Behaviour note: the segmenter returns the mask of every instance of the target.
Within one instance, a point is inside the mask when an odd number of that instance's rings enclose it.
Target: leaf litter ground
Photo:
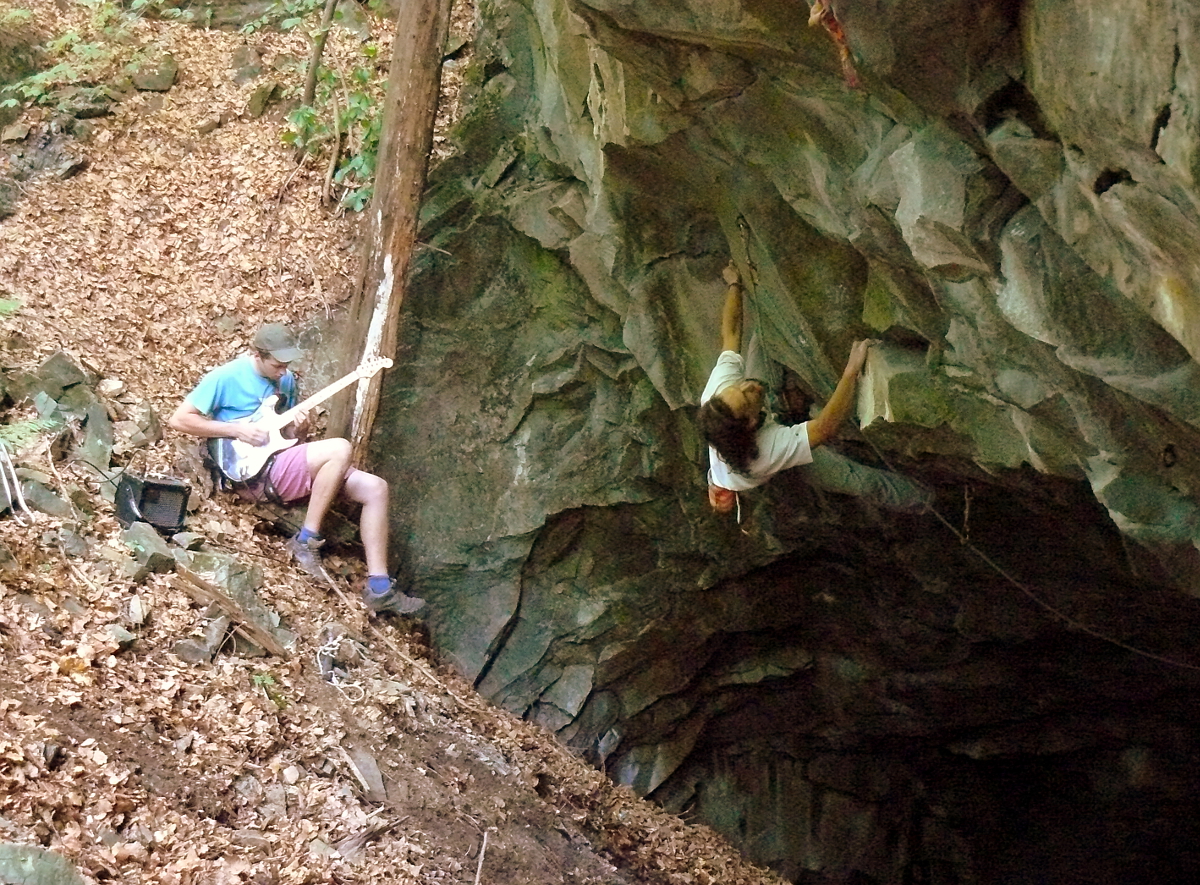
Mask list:
[[[43,472],[92,514],[62,521],[39,513],[31,525],[0,517],[0,539],[12,554],[0,590],[0,839],[46,846],[75,862],[86,882],[207,883],[483,882],[487,883],[624,882],[748,885],[780,881],[743,861],[722,839],[643,802],[570,754],[549,734],[490,705],[433,657],[419,624],[369,619],[353,594],[316,586],[288,564],[282,541],[247,504],[223,497],[203,501],[190,522],[211,541],[264,570],[263,599],[298,636],[288,658],[252,657],[226,646],[210,665],[189,665],[169,651],[180,638],[203,631],[206,614],[162,574],[137,583],[122,577],[122,532],[90,469],[58,459],[45,441],[21,453],[20,464]],[[321,207],[325,176],[320,160],[300,165],[280,141],[280,112],[253,119],[246,111],[255,83],[234,84],[230,60],[247,39],[232,33],[143,20],[134,37],[175,55],[180,77],[169,93],[132,93],[72,148],[87,161],[83,172],[64,181],[47,174],[28,183],[14,215],[0,222],[0,298],[19,300],[20,311],[0,321],[0,360],[5,368],[34,369],[55,350],[65,349],[98,378],[120,381],[109,409],[119,418],[148,402],[160,416],[169,413],[205,369],[235,356],[261,321],[302,322],[333,310],[351,294],[358,252],[356,218]],[[295,88],[300,76],[288,62],[308,55],[302,36],[260,33],[251,38],[271,76]],[[87,27],[86,9],[43,0],[24,3],[47,33]],[[344,624],[348,637],[337,646],[347,671],[335,685],[322,679],[318,658],[324,626]],[[326,63],[345,69],[360,62],[358,36],[337,28],[326,50]],[[169,437],[137,457],[141,468],[169,470],[177,440]],[[436,142],[442,152],[458,83],[449,75]],[[67,555],[61,530],[73,526],[90,541],[85,556]],[[111,625],[128,625],[138,638],[126,649],[112,638]],[[453,28],[469,34],[471,9],[459,3]],[[226,124],[202,136],[197,125],[216,116]],[[51,118],[32,114],[33,132],[45,132]],[[358,566],[349,556],[333,563],[351,575]],[[28,416],[15,408],[3,421]],[[374,23],[382,44],[387,26]]]

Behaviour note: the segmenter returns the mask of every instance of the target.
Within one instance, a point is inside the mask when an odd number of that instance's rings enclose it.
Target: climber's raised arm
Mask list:
[[[860,340],[854,344],[845,368],[832,396],[817,416],[808,422],[808,438],[810,448],[815,448],[832,440],[853,409],[858,375],[863,367],[869,347],[875,342],[871,340]]]
[[[721,332],[721,351],[740,352],[743,326],[743,290],[738,271],[731,261],[721,273],[728,286],[725,303],[722,311]]]

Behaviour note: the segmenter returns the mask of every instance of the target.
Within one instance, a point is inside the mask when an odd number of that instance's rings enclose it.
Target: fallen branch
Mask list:
[[[331,192],[333,180],[341,153],[342,138],[339,109],[336,95],[331,93],[330,97],[334,129],[334,135],[332,149],[323,184],[321,199],[322,205],[328,206],[331,199]]]
[[[482,844],[480,852],[474,884],[475,885],[479,885],[488,839],[489,828],[484,831]]]
[[[77,579],[88,589],[89,593],[96,593],[98,588],[71,559],[67,552],[60,536],[57,540],[57,546],[64,562]],[[79,520],[79,513],[78,509],[72,500],[63,480],[55,465],[52,452],[46,451],[47,461],[50,471],[56,482],[62,497],[68,504],[75,519]],[[24,500],[20,499],[20,504],[24,507]]]
[[[182,565],[176,565],[177,576],[170,582],[174,588],[185,593],[198,602],[206,604],[215,604],[238,625],[238,629],[249,636],[251,640],[270,653],[287,660],[291,656],[274,635],[251,620],[243,608],[234,600],[217,587]]]
[[[276,210],[299,173],[307,165],[308,155],[301,147],[297,147],[294,152],[295,166],[276,190],[273,198],[276,204]]]
[[[477,709],[464,699],[460,697],[423,665],[404,652],[381,631],[376,625],[371,624],[372,631],[398,656],[422,675],[433,685],[447,694],[465,710]]]
[[[370,823],[362,830],[344,838],[338,842],[334,846],[345,859],[353,861],[359,857],[367,844],[398,825],[408,819],[407,815],[401,818],[390,821],[375,821]],[[377,809],[370,817],[379,813],[383,809]]]

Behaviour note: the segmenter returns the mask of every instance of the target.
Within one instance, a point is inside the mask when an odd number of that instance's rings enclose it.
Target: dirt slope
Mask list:
[[[518,883],[585,882],[757,883],[776,880],[742,862],[725,843],[619,791],[537,729],[491,707],[431,658],[419,622],[369,621],[350,587],[361,567],[353,547],[334,555],[333,568],[349,579],[337,590],[315,586],[287,564],[281,538],[236,500],[206,500],[190,521],[212,544],[264,569],[263,599],[298,637],[287,657],[246,657],[228,643],[211,665],[189,665],[170,651],[177,641],[205,629],[207,613],[163,574],[137,584],[122,575],[122,533],[89,468],[60,459],[44,437],[16,459],[73,497],[80,514],[66,521],[39,514],[31,524],[0,516],[0,541],[14,557],[0,572],[0,841],[45,845],[72,860],[88,882],[204,883],[463,882]],[[298,167],[280,143],[279,113],[253,120],[245,111],[255,83],[237,86],[229,62],[244,37],[143,21],[135,39],[169,50],[179,62],[180,77],[170,93],[133,93],[68,149],[86,159],[85,171],[64,181],[46,174],[27,184],[15,215],[0,222],[0,298],[19,300],[21,310],[0,320],[0,365],[30,370],[61,348],[101,378],[118,379],[127,391],[108,403],[118,418],[146,402],[165,415],[207,368],[238,353],[261,320],[301,322],[347,298],[355,272],[355,220],[319,204],[326,172],[317,161]],[[281,61],[305,56],[305,42],[294,35],[253,37],[271,77],[296,86],[299,76]],[[347,673],[337,686],[322,679],[318,662],[324,626],[344,624],[352,638],[337,647]],[[24,3],[48,32],[90,27],[86,11],[40,0]],[[169,437],[133,459],[140,468],[170,469],[175,439]],[[348,67],[360,49],[352,35],[338,31],[326,52],[331,62]],[[50,115],[34,113],[25,147],[50,136]],[[85,554],[68,555],[63,530],[74,526],[87,544]],[[119,624],[137,636],[127,648],[115,641],[110,628]],[[197,124],[223,114],[226,124],[201,136]],[[5,424],[31,414],[20,404],[0,414]],[[371,759],[379,767],[383,793],[370,775]]]

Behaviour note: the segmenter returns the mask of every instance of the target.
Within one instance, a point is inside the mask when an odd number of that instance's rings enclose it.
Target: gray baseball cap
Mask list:
[[[303,351],[299,348],[297,336],[285,325],[278,323],[270,323],[262,326],[255,335],[251,344],[256,350],[268,352],[272,357],[280,362],[289,363],[303,356]]]

